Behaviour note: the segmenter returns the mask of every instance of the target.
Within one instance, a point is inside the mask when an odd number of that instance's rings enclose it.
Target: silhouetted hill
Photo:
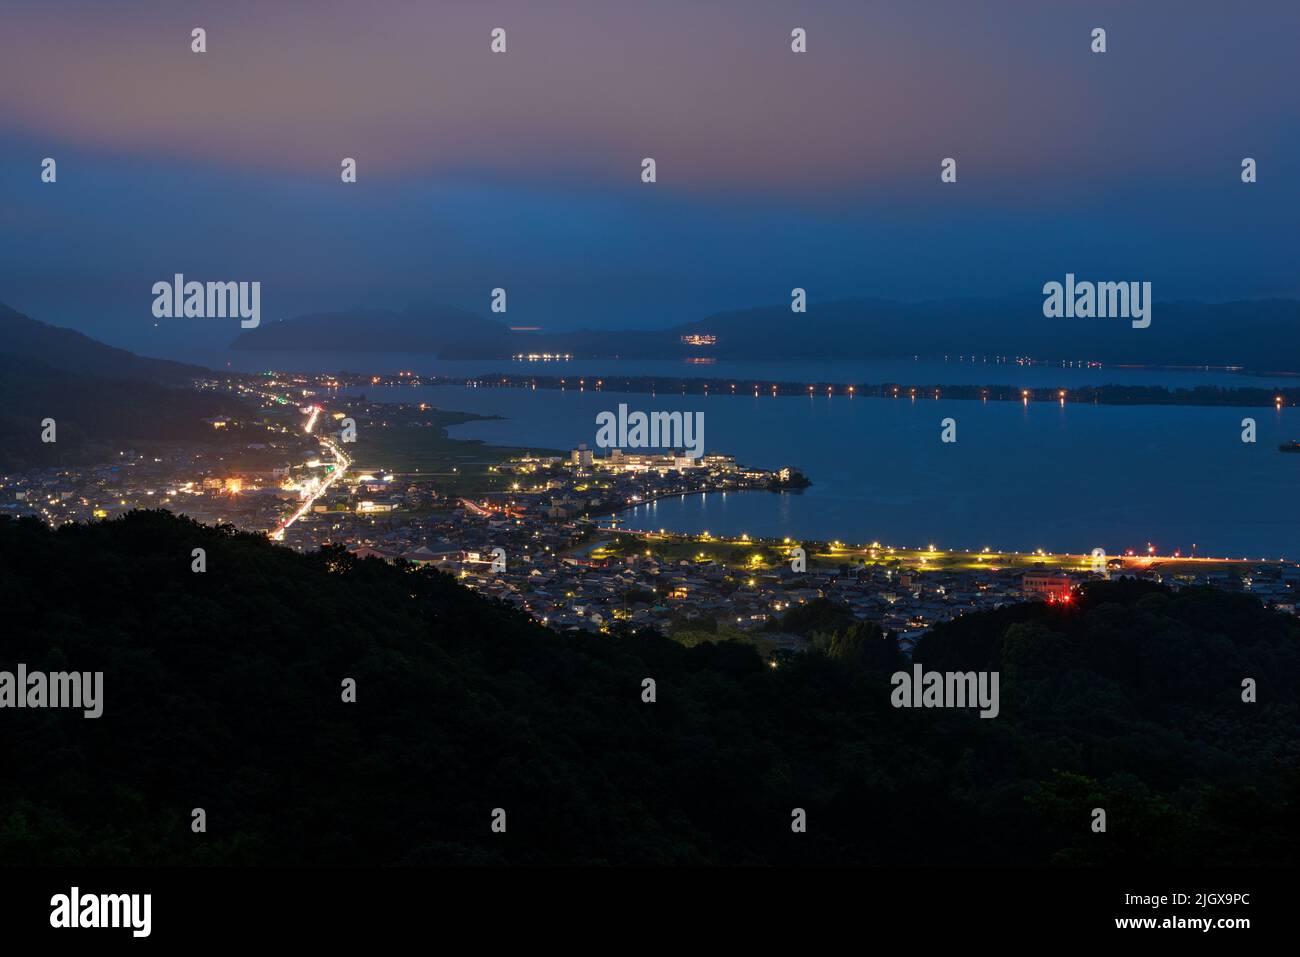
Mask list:
[[[124,444],[188,441],[210,438],[212,431],[204,419],[246,410],[233,396],[165,387],[153,382],[74,374],[52,368],[29,359],[0,354],[0,469],[13,470],[59,465],[90,464],[115,458]],[[42,420],[55,419],[57,442],[41,442]]]
[[[449,358],[503,358],[521,352],[545,352],[587,357],[660,358],[703,356],[732,359],[771,359],[866,358],[957,355],[1028,356],[1043,359],[1099,361],[1110,364],[1237,365],[1259,370],[1300,371],[1300,301],[1278,300],[1221,303],[1155,302],[1151,327],[1137,330],[1125,319],[1045,319],[1040,298],[988,300],[960,299],[910,303],[880,299],[856,299],[809,303],[806,314],[793,314],[787,304],[724,312],[665,330],[590,330],[512,334],[504,324],[447,307],[393,312],[350,312],[305,316],[241,332],[233,348],[426,352]],[[687,345],[681,338],[690,335],[714,335],[713,346]]]
[[[254,329],[244,330],[231,344],[231,349],[266,350],[333,350],[350,352],[401,351],[438,354],[445,357],[492,355],[509,355],[511,334],[505,325],[453,307],[439,305],[413,307],[400,312],[385,310],[356,310],[332,313],[310,314],[263,324]]]
[[[336,547],[305,556],[253,536],[149,511],[86,527],[0,519],[0,602],[6,610],[2,669],[104,671],[103,716],[47,709],[0,710],[0,860],[9,865],[181,864],[809,863],[998,865],[1079,862],[1297,864],[1297,702],[1300,695],[1300,625],[1243,597],[1118,583],[1093,586],[1077,608],[1036,605],[960,619],[920,643],[923,660],[1002,669],[1002,713],[989,721],[971,711],[894,709],[887,672],[871,670],[880,633],[867,626],[831,640],[829,654],[788,655],[773,670],[747,644],[704,644],[688,649],[654,635],[561,636],[433,571],[355,559]],[[1238,691],[1245,675],[1259,680],[1259,704],[1242,704]],[[1091,833],[1091,809],[1108,809],[1108,833]],[[792,808],[807,811],[808,833],[791,833]],[[506,810],[507,833],[490,830],[493,808]],[[191,831],[193,808],[206,811],[207,833]],[[190,571],[195,547],[207,552],[207,572]],[[657,681],[657,702],[642,702],[644,678]],[[356,680],[356,703],[341,700],[347,678]]]
[[[28,317],[0,302],[0,354],[34,361],[53,369],[114,379],[128,379],[177,386],[187,385],[192,378],[209,373],[205,368],[176,362],[142,357],[128,351],[109,346],[73,330],[50,325]]]

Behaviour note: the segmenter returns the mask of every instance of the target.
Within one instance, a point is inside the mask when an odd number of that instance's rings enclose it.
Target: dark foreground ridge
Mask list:
[[[1124,582],[1091,585],[1073,607],[1030,605],[962,617],[922,640],[915,657],[928,668],[1000,670],[1001,713],[891,708],[889,672],[900,666],[891,640],[860,624],[817,644],[827,651],[783,658],[774,669],[745,644],[707,644],[687,649],[659,636],[560,636],[434,572],[350,557],[336,548],[302,556],[258,536],[204,526],[160,512],[137,512],[111,522],[50,528],[33,520],[0,520],[0,594],[6,614],[0,669],[103,671],[103,716],[87,720],[77,711],[0,708],[0,860],[10,865],[186,864],[819,863],[988,865],[1085,863],[1295,864],[1297,860],[1300,625],[1245,596]],[[791,833],[792,808],[807,810],[808,833]],[[1244,677],[1258,681],[1258,704],[1240,700]],[[1107,809],[1107,833],[1090,831],[1094,807]],[[507,833],[491,831],[492,808],[507,810]],[[642,703],[642,679],[657,680],[658,702]],[[190,830],[193,808],[206,810],[207,833]],[[195,547],[207,551],[207,572],[190,571]],[[345,677],[357,680],[357,703],[341,700]]]

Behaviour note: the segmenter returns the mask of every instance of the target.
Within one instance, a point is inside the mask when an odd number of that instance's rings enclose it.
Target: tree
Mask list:
[[[895,635],[891,632],[884,632],[876,622],[859,621],[832,635],[827,653],[830,658],[866,671],[879,671],[891,673],[903,665],[904,660]]]

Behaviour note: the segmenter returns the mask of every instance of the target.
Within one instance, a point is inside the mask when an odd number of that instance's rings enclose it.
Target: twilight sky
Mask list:
[[[1153,281],[1156,299],[1300,297],[1300,92],[1294,64],[1300,37],[1300,3],[1278,2],[946,0],[656,0],[642,4],[609,0],[283,0],[23,2],[0,0],[0,236],[0,302],[134,349],[162,352],[179,337],[233,339],[237,328],[153,325],[150,285],[179,271],[194,279],[261,280],[264,321],[307,311],[439,300],[486,314],[491,287],[508,288],[511,324],[610,327],[668,325],[721,309],[787,301],[792,285],[807,287],[810,298],[1035,295],[1068,270],[1095,279]],[[1260,182],[1246,187],[1238,179],[1242,156],[1258,160]],[[640,183],[641,157],[657,158],[659,183]],[[339,182],[342,157],[358,159],[359,183]],[[939,161],[957,158],[958,183],[939,183]],[[808,29],[808,54],[790,52],[792,27]],[[58,184],[38,181],[44,156],[58,160]],[[489,53],[489,31],[507,29],[508,53]],[[190,29],[208,30],[208,53],[190,53]],[[1094,26],[1108,29],[1108,53],[1089,52]]]

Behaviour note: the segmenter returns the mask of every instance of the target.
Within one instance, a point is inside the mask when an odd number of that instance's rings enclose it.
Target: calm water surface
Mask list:
[[[1300,437],[1300,409],[1207,408],[860,398],[644,395],[595,392],[438,386],[366,391],[369,397],[428,401],[440,407],[505,417],[456,427],[452,434],[498,444],[563,449],[595,442],[597,413],[627,403],[630,410],[703,410],[706,450],[734,454],[741,463],[771,468],[792,465],[801,468],[815,484],[801,493],[719,493],[662,500],[623,513],[628,527],[882,542],[894,545],[1083,551],[1102,546],[1110,553],[1154,543],[1160,552],[1239,557],[1300,558],[1300,522],[1295,505],[1300,482],[1300,456],[1277,452],[1279,442]],[[1249,414],[1258,423],[1258,442],[1243,444],[1241,420]],[[957,443],[940,442],[941,419],[956,419]]]

